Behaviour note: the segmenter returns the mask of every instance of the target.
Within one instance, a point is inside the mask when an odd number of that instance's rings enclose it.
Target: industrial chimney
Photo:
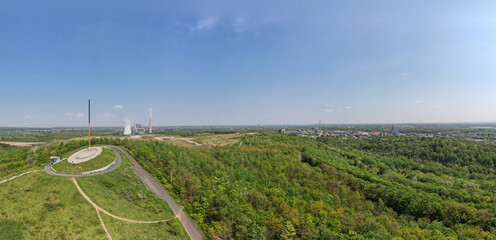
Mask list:
[[[152,108],[150,107],[149,111],[150,111],[149,115],[150,113],[149,120],[149,132],[151,135],[152,131]]]

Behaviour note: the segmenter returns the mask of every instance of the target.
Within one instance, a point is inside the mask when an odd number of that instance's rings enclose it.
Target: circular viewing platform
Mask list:
[[[88,161],[96,157],[102,153],[102,147],[90,147],[92,148],[87,148],[79,151],[75,153],[70,156],[69,157],[67,161],[72,164],[77,164]]]

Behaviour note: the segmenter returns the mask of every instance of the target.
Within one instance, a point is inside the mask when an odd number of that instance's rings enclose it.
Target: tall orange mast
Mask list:
[[[91,131],[90,116],[90,98],[88,101],[88,123],[89,129],[88,127],[89,143],[89,150],[91,147]]]

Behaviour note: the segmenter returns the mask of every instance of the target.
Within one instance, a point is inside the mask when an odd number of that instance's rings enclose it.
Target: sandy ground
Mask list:
[[[182,140],[187,142],[190,143],[194,144],[195,146],[199,146],[203,145],[197,142],[192,141],[192,138],[176,137],[170,137],[167,136],[163,137],[156,137],[153,139],[165,141]]]
[[[39,144],[43,144],[47,142],[16,142],[4,141],[0,141],[0,143],[7,144],[13,146],[21,146],[21,147],[34,145]]]

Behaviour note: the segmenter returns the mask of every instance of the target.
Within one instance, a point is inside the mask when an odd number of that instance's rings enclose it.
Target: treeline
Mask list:
[[[399,157],[402,156],[421,163],[436,162],[451,167],[463,167],[472,172],[494,174],[496,165],[496,144],[492,142],[472,142],[446,138],[412,137],[402,137],[389,136],[366,139],[361,139],[349,140],[333,138],[320,138],[319,141],[330,144],[336,145],[350,149],[357,149],[385,156]]]
[[[62,143],[58,145],[54,145],[45,147],[40,147],[34,152],[31,147],[10,147],[6,149],[0,149],[0,177],[19,172],[23,170],[28,169],[32,167],[40,167],[50,162],[49,160],[50,156],[59,156],[63,154],[78,148],[87,144],[87,141],[79,140],[81,141],[71,141],[66,144]]]
[[[493,239],[496,225],[495,212],[495,176],[473,173],[464,168],[447,167],[435,162],[424,163],[410,160],[403,156],[397,157],[387,154],[372,154],[374,149],[358,150],[348,144],[313,140],[306,138],[276,134],[259,134],[242,138],[243,145],[235,144],[221,148],[187,149],[156,141],[140,141],[116,140],[115,144],[123,146],[152,174],[161,181],[172,194],[186,206],[185,210],[192,217],[207,236],[212,239],[447,239]]]

